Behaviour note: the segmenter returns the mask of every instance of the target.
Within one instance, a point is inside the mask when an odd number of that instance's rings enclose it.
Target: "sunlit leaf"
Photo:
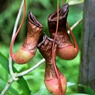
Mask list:
[[[66,2],[70,4],[68,5],[73,5],[83,3],[85,1],[83,0],[67,0]]]
[[[76,85],[76,83],[71,82],[67,82],[67,87]]]
[[[79,93],[76,93],[72,94],[67,94],[70,95],[90,95],[88,94]]]

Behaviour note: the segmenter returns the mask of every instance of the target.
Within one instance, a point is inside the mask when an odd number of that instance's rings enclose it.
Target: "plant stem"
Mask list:
[[[60,77],[56,66],[55,60],[56,56],[55,52],[56,54],[56,47],[55,43],[58,30],[59,20],[59,6],[60,0],[57,0],[57,19],[56,23],[57,21],[56,25],[56,29],[55,34],[53,40],[54,40],[52,46],[52,62],[54,66],[54,69],[56,73],[59,85],[59,88],[62,94],[62,91],[63,93],[62,88]]]
[[[12,83],[13,83],[14,79],[12,78],[10,78],[5,87],[1,93],[0,95],[5,95],[6,92]]]
[[[45,62],[45,59],[44,58],[41,60],[35,65],[31,68],[23,72],[17,74],[17,77],[23,76],[27,74],[32,71],[38,67],[44,62]]]
[[[22,2],[17,16],[14,27],[12,37],[11,42],[12,40],[15,35],[19,21],[21,14],[24,3],[24,0],[22,0]],[[10,55],[9,56],[9,66],[10,74],[13,75],[14,73],[12,69],[12,59]]]

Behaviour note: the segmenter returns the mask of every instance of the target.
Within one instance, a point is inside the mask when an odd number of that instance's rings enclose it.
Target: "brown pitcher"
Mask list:
[[[23,44],[20,48],[16,53],[12,53],[12,45],[10,45],[10,54],[13,59],[16,63],[23,64],[31,60],[34,56],[36,52],[37,47],[39,38],[42,32],[43,27],[41,23],[37,21],[37,20],[34,15],[30,12],[29,11],[28,20],[28,25],[27,36]]]
[[[76,56],[78,52],[78,45],[74,36],[72,32],[73,31],[70,31],[71,37],[72,35],[73,43],[71,40],[67,32],[66,27],[67,17],[69,9],[69,5],[67,4],[63,5],[59,10],[59,22],[57,35],[55,35],[56,33],[55,34],[56,30],[57,18],[57,11],[56,11],[49,15],[48,20],[48,25],[51,38],[54,39],[54,36],[56,36],[56,42],[58,46],[57,45],[57,50],[56,51],[58,56],[63,59],[70,60],[76,57]]]
[[[52,48],[53,40],[52,40],[46,36],[44,36],[42,40],[38,45],[38,48],[42,55],[45,59],[46,60],[45,71],[45,77],[44,82],[46,86],[46,87],[51,94],[54,95],[64,95],[66,91],[66,86],[67,84],[65,76],[61,73],[57,66],[56,66],[56,70],[55,69],[54,64],[53,62],[52,64]],[[55,60],[56,56],[56,54],[55,52],[54,59],[56,63],[56,58]],[[59,79],[57,75],[58,72],[59,77]],[[57,72],[57,73],[56,73],[56,71],[57,69]],[[56,52],[55,50],[53,51]],[[55,46],[56,48],[56,45]]]

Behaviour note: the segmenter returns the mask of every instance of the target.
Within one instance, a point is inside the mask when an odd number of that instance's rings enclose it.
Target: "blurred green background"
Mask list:
[[[2,91],[6,84],[10,76],[9,74],[8,67],[9,46],[10,45],[11,37],[17,14],[21,3],[21,0],[0,0],[0,92]],[[50,95],[50,94],[46,89],[44,83],[44,78],[45,64],[43,63],[42,65],[30,73],[24,76],[23,77],[23,78],[20,78],[19,82],[14,82],[9,89],[6,94],[7,95],[29,95],[30,91],[31,93],[31,95]],[[49,36],[47,21],[47,19],[49,15],[50,14],[56,10],[56,0],[26,0],[27,2],[27,9],[26,18],[24,22],[23,26],[20,31],[20,32],[17,37],[13,50],[14,51],[18,50],[19,46],[20,47],[24,40],[26,36],[27,26],[27,16],[30,10],[36,16],[37,20],[41,22],[44,26],[43,32],[44,32]],[[86,94],[78,93],[78,77],[79,73],[80,55],[81,51],[80,50],[77,56],[74,60],[69,61],[63,60],[57,57],[56,62],[62,73],[66,76],[68,83],[66,95],[88,95]],[[83,0],[65,0],[65,2],[67,2],[70,4],[68,17],[68,21],[71,27],[76,21],[77,21],[83,17]],[[37,52],[34,58],[27,64],[23,65],[13,64],[14,68],[19,72],[26,70],[30,68],[38,62],[43,58],[37,49]],[[74,34],[79,45],[79,48],[81,48],[81,35],[83,24],[84,23],[80,23],[73,31]],[[62,0],[60,0],[60,6],[62,6]],[[22,79],[24,78],[24,80]]]

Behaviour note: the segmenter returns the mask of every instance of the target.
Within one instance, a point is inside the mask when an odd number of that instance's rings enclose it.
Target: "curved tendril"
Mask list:
[[[74,45],[77,50],[78,50],[78,45],[76,41],[75,37],[70,27],[68,21],[66,24],[69,30],[71,35],[74,42]]]
[[[64,5],[64,0],[62,0],[62,5]]]
[[[55,61],[55,54],[56,56],[55,52],[56,50],[55,43],[56,37],[58,30],[59,18],[59,1],[61,0],[57,0],[57,19],[56,30],[53,43],[52,48],[52,63],[54,64],[54,68],[58,79],[59,85],[59,87],[62,93],[62,88],[60,76],[57,69]]]
[[[17,30],[17,31],[14,36],[11,42],[10,47],[10,54],[12,57],[13,51],[12,50],[14,42],[22,26],[24,22],[26,14],[26,0],[24,0],[24,10],[22,20]]]

